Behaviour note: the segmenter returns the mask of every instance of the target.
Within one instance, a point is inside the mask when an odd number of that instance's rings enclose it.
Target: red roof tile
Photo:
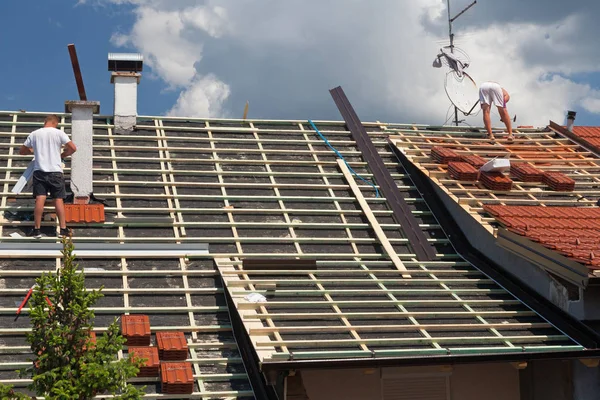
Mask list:
[[[493,216],[509,230],[541,244],[587,266],[591,269],[600,269],[600,208],[594,207],[556,207],[485,205],[484,210]]]
[[[511,163],[510,172],[518,181],[527,182],[543,182],[544,173],[531,165],[524,163]]]
[[[451,177],[458,180],[463,181],[476,181],[479,173],[477,169],[470,164],[465,162],[458,162],[454,161],[448,163],[448,171]]]
[[[166,394],[192,394],[194,386],[194,381],[191,363],[187,362],[163,362],[161,365],[161,382],[162,392]]]
[[[127,346],[148,346],[150,343],[151,335],[149,317],[146,315],[123,315],[121,319],[121,325],[122,335],[126,338],[127,342],[126,341]]]
[[[443,147],[436,146],[431,148],[431,157],[437,162],[441,164],[447,164],[451,161],[459,161],[460,157],[457,153],[450,149]]]
[[[159,351],[160,359],[167,361],[183,361],[187,359],[188,351],[188,347],[184,332],[156,332],[156,339]]]
[[[160,364],[158,350],[156,347],[128,347],[128,353],[133,356],[142,359],[146,359],[137,376],[140,377],[159,377],[159,372]]]
[[[512,189],[512,185],[513,181],[502,173],[494,172],[485,172],[480,174],[480,179],[481,183],[487,188],[491,190],[498,191],[509,191]]]
[[[574,126],[573,129],[573,133],[580,137],[585,138],[600,138],[600,127],[582,126]]]

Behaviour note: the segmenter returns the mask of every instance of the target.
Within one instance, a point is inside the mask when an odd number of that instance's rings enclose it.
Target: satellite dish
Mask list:
[[[478,88],[475,82],[464,70],[461,75],[455,70],[451,70],[446,74],[445,83],[445,90],[447,95],[451,102],[455,107],[466,115],[470,115],[479,100]]]

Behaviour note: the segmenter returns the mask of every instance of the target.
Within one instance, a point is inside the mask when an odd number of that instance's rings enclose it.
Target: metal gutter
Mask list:
[[[401,226],[419,260],[430,261],[437,259],[435,249],[430,245],[417,220],[413,216],[409,207],[398,188],[395,182],[368,135],[363,125],[341,87],[330,90],[331,95],[362,155],[372,172],[383,196],[387,201],[394,214],[394,218]]]
[[[600,358],[600,350],[581,350],[577,351],[561,351],[533,353],[485,354],[479,354],[430,356],[424,355],[405,357],[358,358],[342,359],[304,360],[278,361],[262,362],[262,371],[266,374],[289,370],[324,369],[365,368],[411,366],[423,366],[457,364],[470,364],[527,361],[557,359],[561,360],[589,358]]]

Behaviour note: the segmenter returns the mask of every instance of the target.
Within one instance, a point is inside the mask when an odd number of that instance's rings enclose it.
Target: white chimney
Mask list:
[[[567,129],[571,132],[573,131],[573,127],[576,115],[576,112],[574,111],[568,111],[567,116]]]
[[[111,78],[111,83],[114,84],[114,117],[115,133],[120,134],[127,134],[134,130],[137,122],[137,87],[140,81],[143,64],[143,57],[141,54],[129,53],[109,53],[108,58],[108,70],[112,71]]]
[[[70,185],[75,197],[74,202],[79,203],[88,204],[90,195],[93,193],[93,114],[99,114],[100,103],[96,101],[65,101],[65,111],[72,113],[72,121],[71,126],[72,140],[78,149],[71,157],[71,166]]]

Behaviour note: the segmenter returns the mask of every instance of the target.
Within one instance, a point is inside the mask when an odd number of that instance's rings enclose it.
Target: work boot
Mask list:
[[[70,236],[71,234],[71,232],[69,228],[60,228],[59,235],[60,238],[65,238]]]
[[[40,229],[38,228],[33,228],[29,234],[30,237],[34,237],[34,238],[38,239],[42,238],[43,235]]]

